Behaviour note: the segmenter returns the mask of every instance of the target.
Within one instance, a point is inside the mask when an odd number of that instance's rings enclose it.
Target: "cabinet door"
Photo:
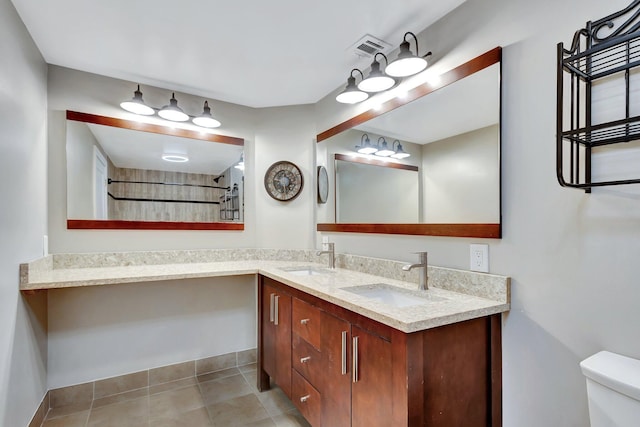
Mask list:
[[[262,314],[261,318],[262,336],[262,368],[284,392],[287,396],[291,397],[291,296],[271,286],[264,283],[262,295]]]
[[[389,427],[392,423],[392,354],[391,343],[356,326],[352,325],[352,383],[351,387],[352,393],[352,427]]]
[[[262,336],[262,369],[273,379],[276,375],[276,349],[275,326],[273,322],[275,296],[277,295],[277,291],[272,286],[264,285],[262,295],[262,314],[261,318]]]
[[[323,380],[320,385],[322,397],[322,426],[329,427],[351,427],[351,365],[350,361],[351,325],[345,321],[323,312],[321,319],[321,345],[323,372]]]
[[[274,317],[276,354],[277,358],[275,365],[276,374],[274,379],[277,384],[290,399],[291,397],[291,384],[292,366],[291,362],[292,344],[291,313],[292,313],[291,296],[280,292],[275,297]]]

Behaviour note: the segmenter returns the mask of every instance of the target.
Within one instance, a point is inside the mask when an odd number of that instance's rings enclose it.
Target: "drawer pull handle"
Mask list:
[[[358,366],[358,342],[359,338],[356,336],[357,337],[353,337],[352,348],[352,365],[353,363],[352,372],[352,379],[353,383],[357,383],[359,379]]]
[[[301,319],[300,322],[302,325],[307,325],[309,323],[310,319],[306,318],[307,319]]]
[[[300,397],[300,402],[302,403],[306,403],[307,401],[310,397],[310,395],[307,395]]]
[[[347,372],[347,331],[342,331],[342,335],[341,368],[341,374],[346,376]]]
[[[271,293],[270,296],[270,322],[274,322],[274,307],[275,293]]]
[[[302,357],[300,360],[300,362],[304,364],[304,363],[308,363],[311,359],[311,357],[309,356],[305,357]]]
[[[274,317],[274,324],[277,326],[279,323],[279,299],[280,297],[276,295],[274,299],[275,300]]]

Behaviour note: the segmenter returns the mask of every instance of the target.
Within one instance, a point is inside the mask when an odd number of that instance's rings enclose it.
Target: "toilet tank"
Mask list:
[[[606,351],[602,351],[584,360],[580,364],[582,371],[586,378],[589,410],[591,427],[640,427],[640,360],[634,359]]]

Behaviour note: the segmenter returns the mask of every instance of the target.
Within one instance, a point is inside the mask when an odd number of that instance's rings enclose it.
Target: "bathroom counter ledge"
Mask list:
[[[293,260],[251,260],[200,262],[158,263],[142,265],[110,265],[121,261],[107,262],[100,266],[90,262],[82,266],[58,262],[55,268],[51,256],[35,262],[21,265],[20,289],[26,292],[33,291],[184,279],[262,274],[289,286],[368,317],[393,328],[408,333],[504,312],[509,310],[509,291],[510,281],[508,277],[429,266],[430,286],[428,293],[435,299],[424,304],[399,308],[346,291],[345,287],[383,283],[411,290],[416,290],[416,275],[401,272],[401,262],[345,255],[340,255],[338,264],[376,273],[370,274],[345,268],[338,268],[326,274],[301,276],[284,270],[290,267],[312,266],[323,269],[324,265],[304,260],[307,256],[285,257]],[[374,270],[368,263],[378,267]]]

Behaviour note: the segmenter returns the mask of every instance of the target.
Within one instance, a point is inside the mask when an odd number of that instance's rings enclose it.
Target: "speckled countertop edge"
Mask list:
[[[343,290],[346,287],[383,283],[410,290],[416,290],[417,274],[407,274],[401,270],[402,262],[341,254],[337,256],[337,266],[350,268],[338,268],[331,273],[311,276],[298,276],[282,269],[287,267],[312,265],[321,269],[314,251],[302,250],[254,249],[138,252],[98,254],[56,254],[20,266],[20,290],[25,291],[198,278],[261,274],[322,299],[358,313],[397,329],[408,333],[507,311],[510,307],[510,281],[509,277],[429,266],[430,286],[429,295],[439,296],[441,300],[416,306],[398,308]]]

